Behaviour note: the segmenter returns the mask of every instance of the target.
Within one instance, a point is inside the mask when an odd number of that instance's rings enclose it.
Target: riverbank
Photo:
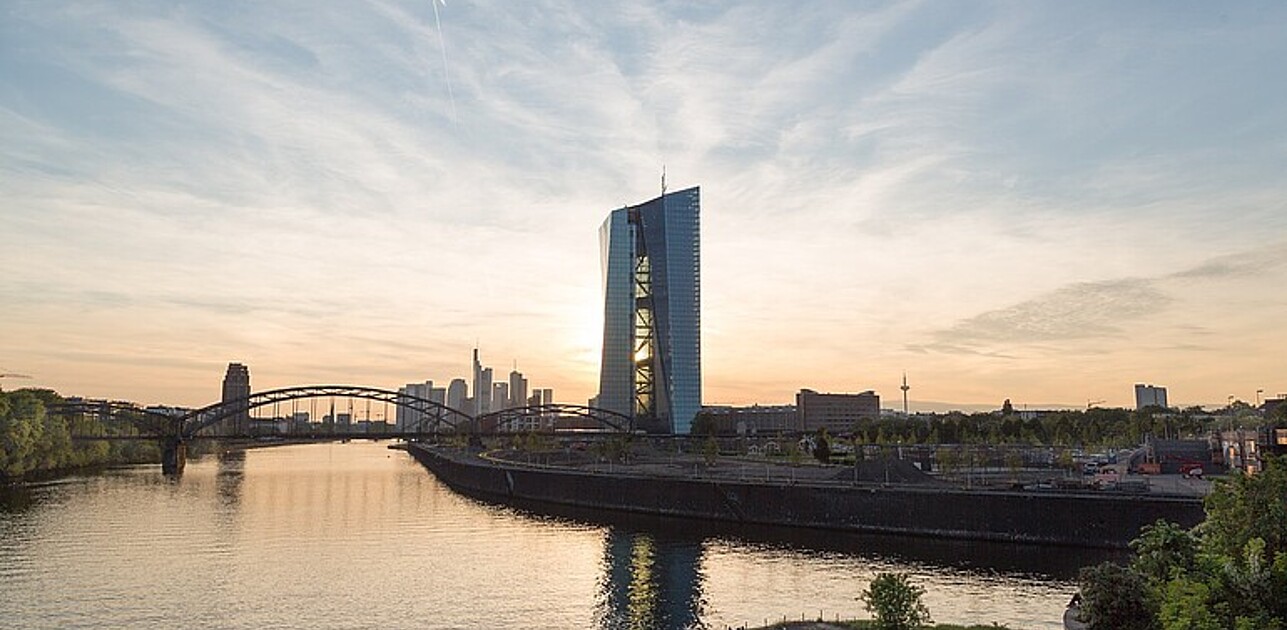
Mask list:
[[[409,452],[438,477],[458,492],[504,503],[519,501],[741,523],[825,529],[855,532],[1093,547],[1124,548],[1143,526],[1162,518],[1189,527],[1202,520],[1202,504],[1199,498],[1065,491],[966,490],[931,481],[879,484],[804,477],[799,471],[770,471],[763,477],[725,469],[713,475],[691,460],[647,461],[641,464],[582,467],[559,464],[555,457],[529,462],[514,461],[504,452],[476,452],[465,449],[413,444]]]

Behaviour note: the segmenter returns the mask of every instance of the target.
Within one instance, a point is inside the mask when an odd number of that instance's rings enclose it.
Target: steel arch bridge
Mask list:
[[[324,398],[356,398],[388,403],[416,412],[419,419],[413,426],[400,428],[396,433],[401,436],[473,430],[473,418],[465,413],[437,402],[399,392],[370,387],[338,385],[318,385],[283,388],[254,393],[244,397],[216,403],[180,414],[170,415],[147,410],[126,403],[85,401],[51,407],[49,412],[64,416],[87,415],[126,421],[139,432],[135,435],[119,434],[120,437],[147,437],[185,441],[203,436],[201,432],[223,421],[251,410],[296,400]],[[110,434],[95,435],[75,435],[80,438],[111,438]]]
[[[153,439],[162,443],[162,470],[168,474],[181,473],[186,459],[186,442],[196,439],[219,437],[237,439],[263,437],[262,433],[240,433],[212,435],[207,431],[222,422],[255,409],[303,399],[340,398],[363,399],[386,403],[415,412],[418,419],[413,425],[375,432],[326,430],[303,433],[291,432],[269,434],[304,439],[415,439],[450,434],[489,434],[537,431],[543,432],[632,433],[636,428],[632,417],[612,411],[579,405],[551,404],[502,410],[476,417],[437,402],[400,392],[370,387],[346,385],[309,385],[268,390],[174,415],[151,411],[126,403],[91,401],[76,402],[50,407],[49,413],[70,417],[96,417],[101,420],[111,419],[126,423],[124,429],[100,423],[96,433],[81,433],[73,420],[71,438],[88,440]]]
[[[634,419],[630,416],[606,409],[570,404],[545,404],[500,410],[480,415],[474,420],[479,432],[490,433],[542,432],[553,433],[563,431],[590,431],[621,433],[634,433]]]
[[[141,437],[162,438],[180,434],[182,422],[181,416],[164,414],[144,409],[129,403],[101,401],[79,401],[50,406],[47,410],[48,414],[69,417],[91,416],[103,419],[109,418],[124,421],[132,432],[119,430],[90,435],[78,434],[75,426],[71,427],[74,438],[123,439],[136,439]]]
[[[189,412],[184,417],[184,438],[196,437],[199,432],[249,410],[302,399],[333,398],[355,398],[387,403],[415,412],[419,419],[413,426],[402,429],[396,433],[419,434],[432,434],[447,431],[453,432],[471,430],[473,419],[470,415],[437,402],[403,393],[371,387],[339,385],[319,385],[283,388],[254,393],[246,397],[220,402]]]

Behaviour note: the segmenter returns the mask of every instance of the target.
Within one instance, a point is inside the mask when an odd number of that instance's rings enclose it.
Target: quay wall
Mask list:
[[[1125,547],[1144,526],[1162,518],[1190,528],[1204,517],[1200,498],[1059,491],[1001,491],[885,486],[815,485],[600,473],[525,466],[480,459],[474,455],[414,443],[408,451],[449,487],[464,494],[503,503],[511,499],[589,508],[745,523],[807,527],[861,532],[1095,547]]]

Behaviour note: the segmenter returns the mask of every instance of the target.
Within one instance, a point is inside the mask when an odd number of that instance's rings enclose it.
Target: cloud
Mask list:
[[[1266,247],[1212,258],[1177,272],[1146,278],[1128,278],[1091,282],[1076,282],[1004,308],[987,311],[960,321],[950,327],[932,333],[933,341],[926,344],[909,344],[906,349],[914,353],[933,351],[954,354],[973,354],[998,358],[1013,358],[998,348],[1035,345],[1044,343],[1119,338],[1125,334],[1126,327],[1138,321],[1164,314],[1177,300],[1175,294],[1184,290],[1176,281],[1254,279],[1287,267],[1287,252],[1280,243]],[[1210,336],[1211,330],[1192,324],[1179,324],[1174,327],[1182,337]],[[1169,350],[1210,351],[1208,344],[1174,343],[1164,347]]]
[[[1147,279],[1123,279],[1111,281],[1076,283],[1027,301],[1002,309],[982,313],[958,323],[937,336],[944,342],[966,345],[987,344],[1019,344],[1092,338],[1120,334],[1122,322],[1153,314],[1166,307],[1170,299]]]
[[[1287,242],[1280,242],[1260,249],[1212,258],[1196,266],[1172,274],[1169,278],[1197,280],[1217,280],[1255,276],[1276,269],[1287,267]]]

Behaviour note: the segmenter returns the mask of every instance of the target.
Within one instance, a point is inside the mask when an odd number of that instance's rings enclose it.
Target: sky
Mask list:
[[[1165,385],[1172,404],[1216,406],[1287,391],[1287,6],[1280,2],[516,2],[110,1],[0,0],[0,371],[34,376],[0,380],[5,389],[37,385],[73,395],[195,406],[216,401],[227,362],[249,364],[254,390],[310,383],[385,386],[466,376],[474,344],[499,374],[517,368],[561,402],[582,403],[596,392],[602,316],[597,228],[610,210],[659,195],[663,165],[670,190],[701,186],[703,397],[706,404],[788,404],[801,387],[830,392],[878,391],[886,406],[899,406],[905,372],[913,407],[1133,405],[1133,383]]]

